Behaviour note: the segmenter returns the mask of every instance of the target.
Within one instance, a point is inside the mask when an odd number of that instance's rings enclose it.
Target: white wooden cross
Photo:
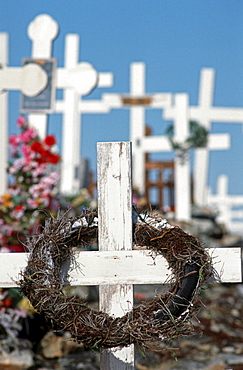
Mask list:
[[[217,220],[220,224],[221,221],[226,227],[228,231],[233,233],[237,233],[241,235],[243,234],[243,195],[238,195],[228,194],[228,177],[225,175],[220,175],[217,182],[217,193],[213,195],[211,188],[208,189],[207,197],[208,203],[211,206],[216,207],[219,213]],[[231,209],[234,207],[239,207],[242,209]],[[234,219],[234,221],[231,220]]]
[[[104,103],[111,109],[124,109],[128,108],[130,111],[130,140],[133,144],[133,185],[139,190],[141,194],[145,193],[145,152],[170,151],[171,149],[168,137],[163,137],[158,145],[154,147],[154,141],[151,147],[151,140],[153,141],[154,137],[146,136],[146,109],[163,109],[166,107],[170,107],[172,103],[172,94],[168,93],[146,93],[146,82],[145,78],[146,72],[145,67],[146,69],[145,63],[139,62],[130,64],[130,91],[129,95],[125,94],[118,94],[106,93],[102,95]]]
[[[132,63],[130,73],[130,95],[113,94],[107,93],[102,95],[103,101],[112,109],[118,108],[119,109],[128,107],[130,110],[130,139],[133,144],[133,184],[143,195],[145,190],[145,153],[160,152],[168,152],[172,150],[171,145],[167,137],[163,135],[149,136],[145,136],[145,128],[146,124],[145,117],[145,109],[162,109],[162,114],[166,119],[173,120],[175,124],[174,135],[174,141],[183,143],[189,137],[189,125],[190,115],[188,94],[176,94],[172,97],[171,93],[157,94],[150,94],[146,95],[145,70],[145,63]],[[189,222],[191,218],[191,204],[190,163],[189,156],[185,157],[183,162],[178,156],[175,156],[175,220]],[[213,149],[229,149],[229,135],[225,134],[217,135],[213,134],[209,134],[209,141],[208,148]],[[204,108],[207,100],[205,97],[205,87],[203,87],[200,100]],[[196,188],[199,186],[198,176],[201,180],[202,175],[196,168]],[[208,83],[204,78],[202,84],[207,87]],[[128,102],[124,105],[125,98]]]
[[[168,265],[163,257],[157,256],[154,264],[149,250],[132,250],[132,207],[131,200],[132,196],[131,177],[131,142],[115,142],[111,143],[98,143],[98,177],[99,231],[99,251],[81,251],[77,261],[81,267],[81,274],[80,269],[72,271],[70,281],[72,285],[100,285],[100,309],[111,315],[121,316],[133,307],[133,284],[163,284],[168,277]],[[235,248],[209,249],[209,253],[213,255],[215,267],[221,277],[221,282],[241,282],[241,248]],[[15,287],[21,270],[25,267],[27,257],[26,253],[1,253],[0,258],[0,287]],[[121,349],[102,350],[100,370],[134,370],[134,350],[133,346]]]
[[[80,115],[82,112],[82,106],[80,97],[88,94],[96,87],[110,87],[113,82],[113,75],[110,73],[98,73],[89,63],[83,62],[79,63],[79,35],[67,35],[65,41],[65,62],[64,68],[57,68],[56,75],[53,80],[55,90],[60,89],[64,89],[64,99],[55,101],[57,107],[54,107],[53,113],[63,113],[62,156],[62,172],[60,188],[63,193],[75,193],[79,191],[79,180],[77,174],[77,170],[80,164],[80,139],[81,133],[80,124]],[[22,67],[6,68],[7,49],[6,34],[1,34],[0,43],[0,61],[4,65],[4,69],[0,73],[0,90],[20,90],[26,95],[35,96],[45,88],[47,76],[39,66],[33,63]],[[36,17],[28,26],[28,34],[32,42],[32,59],[49,59],[52,54],[52,44],[58,33],[58,23],[45,13]],[[45,113],[38,112],[29,114],[29,122],[31,126],[35,127],[42,138],[46,135],[48,115]],[[6,136],[5,132],[7,129],[7,98],[5,94],[0,101],[1,106],[6,114],[1,116],[2,125],[1,126],[1,141]],[[105,113],[105,107],[96,103],[86,106],[85,113]],[[5,162],[1,169],[6,167],[7,139],[1,149],[6,155],[2,157]],[[6,178],[5,171],[2,178]],[[6,181],[4,181],[5,187],[6,189]],[[38,71],[39,75],[35,76]]]
[[[217,107],[212,106],[213,100],[214,70],[212,69],[204,68],[201,72],[199,95],[199,101],[197,106],[188,106],[185,112],[188,119],[196,121],[203,126],[210,132],[211,126],[211,122],[217,122],[238,123],[242,124],[243,120],[243,108]],[[230,148],[230,138],[228,134],[210,134],[207,147],[196,149],[195,163],[194,168],[194,180],[195,192],[194,194],[195,202],[200,205],[204,205],[209,204],[207,197],[207,179],[208,173],[209,151],[216,150],[225,150]],[[164,113],[164,118],[174,120],[178,113],[178,107],[174,106],[170,108],[165,108]]]
[[[167,152],[172,150],[168,137],[162,135],[152,136],[146,136],[145,132],[146,124],[145,113],[146,109],[164,109],[172,106],[172,94],[168,93],[154,94],[155,93],[146,95],[145,80],[145,63],[132,63],[130,71],[130,96],[118,94],[103,94],[103,99],[110,108],[130,108],[130,139],[133,144],[133,184],[143,195],[145,191],[145,153],[162,152]],[[175,161],[175,220],[186,221],[190,221],[190,172],[188,158],[183,164],[177,157]],[[184,116],[180,120],[180,111],[175,120],[175,133],[174,137],[180,141],[188,137],[188,123]],[[180,98],[179,95],[176,99],[182,110],[184,110],[184,97]]]
[[[175,193],[176,219],[181,220],[189,221],[191,217],[191,188],[190,163],[189,156],[182,162],[177,155],[175,158],[175,185],[176,187],[179,181],[179,186]],[[164,118],[174,120],[174,138],[175,142],[183,143],[190,135],[189,126],[189,122],[193,119],[190,114],[189,95],[184,93],[175,94],[174,100],[174,104],[170,107],[164,109]],[[208,147],[210,150],[223,149],[228,149],[230,146],[230,138],[228,134],[222,134],[218,135],[209,133],[208,138]],[[200,174],[200,168],[203,172],[203,165],[197,162],[194,167],[194,171],[196,171],[196,175],[194,176],[197,186],[199,186],[198,178],[201,179]],[[203,148],[199,148],[198,151],[203,150]]]
[[[7,145],[8,139],[7,125],[8,99],[7,92],[3,93],[0,86],[0,113],[1,111],[0,118],[0,180],[1,178],[0,185],[0,194],[5,194],[7,187],[7,174],[6,170],[7,166]],[[6,67],[8,63],[8,54],[7,50],[8,46],[8,35],[5,33],[0,33],[0,68]],[[1,68],[0,71],[1,74]]]
[[[0,156],[1,160],[0,171],[0,194],[2,194],[6,191],[7,185],[7,176],[6,172],[7,162],[7,142],[8,133],[7,131],[8,101],[7,90],[14,90],[18,89],[28,96],[33,96],[38,94],[47,84],[47,77],[44,71],[37,65],[32,63],[20,68],[16,67],[14,68],[8,67],[8,35],[5,33],[0,33],[0,109]]]

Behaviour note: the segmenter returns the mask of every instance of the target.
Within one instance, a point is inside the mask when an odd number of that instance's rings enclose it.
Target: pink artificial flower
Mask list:
[[[41,175],[43,175],[47,166],[47,164],[43,163],[44,164],[37,165],[36,161],[35,163],[34,161],[33,164],[32,175],[35,180],[37,180],[37,178]]]
[[[32,128],[31,127],[29,128],[18,136],[20,136],[20,141],[26,143],[35,138],[37,135],[36,131]]]
[[[17,135],[10,135],[9,140],[9,144],[15,147],[18,146],[19,142],[19,136]]]
[[[19,195],[20,191],[20,188],[18,187],[10,187],[9,189],[8,187],[8,192],[11,196],[18,195]],[[0,226],[1,224],[1,218],[0,220]]]
[[[9,249],[7,247],[4,247],[0,248],[0,253],[9,253]]]
[[[28,157],[25,157],[25,164],[23,168],[24,171],[28,171],[32,170],[32,160],[30,156],[26,156]]]
[[[49,174],[49,175],[42,178],[41,183],[42,184],[46,186],[52,187],[53,186],[57,184],[59,180],[60,177],[58,173],[57,172],[53,172]]]
[[[4,224],[6,225],[2,225],[2,232],[6,235],[10,236],[11,235],[13,231],[13,227],[10,225]]]
[[[29,207],[35,209],[33,208],[38,208],[38,204],[37,204],[36,200],[32,199],[27,199],[27,203]]]
[[[12,174],[16,173],[17,172],[22,169],[25,164],[25,158],[20,158],[16,160],[15,160],[11,167],[9,169],[9,173]]]
[[[39,184],[34,184],[36,185],[32,185],[29,189],[29,193],[33,196],[32,197],[36,199],[39,197],[40,193],[41,190]]]
[[[28,125],[27,120],[25,116],[21,115],[22,116],[19,116],[17,120],[17,124],[19,127],[26,126]]]
[[[24,213],[24,209],[23,205],[19,205],[15,207],[11,213],[11,217],[15,219],[21,219],[19,218],[23,217]]]
[[[25,157],[29,157],[31,152],[30,147],[28,145],[24,144],[22,146],[22,152]]]

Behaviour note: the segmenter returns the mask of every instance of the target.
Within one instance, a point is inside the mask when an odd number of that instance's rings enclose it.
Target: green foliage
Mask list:
[[[175,142],[173,138],[174,134],[174,126],[173,124],[169,125],[165,132],[169,139],[173,150],[176,150],[187,151],[194,148],[199,148],[206,147],[207,143],[208,136],[208,132],[205,128],[194,121],[190,121],[189,125],[190,131],[190,136],[186,139],[184,143]]]

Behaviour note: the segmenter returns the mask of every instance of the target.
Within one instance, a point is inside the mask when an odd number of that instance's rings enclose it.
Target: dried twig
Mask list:
[[[136,245],[145,246],[157,254],[162,254],[166,259],[172,272],[172,277],[169,290],[163,294],[156,297],[151,301],[142,303],[120,318],[113,318],[103,312],[91,310],[81,298],[67,296],[63,292],[63,284],[60,280],[60,271],[63,263],[70,261],[74,264],[75,258],[73,247],[83,246],[97,238],[98,227],[94,220],[97,214],[88,211],[80,217],[71,219],[65,216],[55,218],[51,217],[47,219],[43,232],[30,238],[27,243],[30,252],[27,268],[23,271],[20,285],[24,293],[37,311],[52,321],[54,330],[68,330],[74,340],[81,342],[90,347],[100,347],[107,348],[119,346],[127,346],[133,343],[158,351],[162,342],[169,342],[174,338],[190,334],[194,331],[189,320],[195,315],[195,309],[193,303],[200,289],[214,274],[211,258],[206,252],[200,242],[194,237],[186,233],[178,227],[168,228],[155,228],[145,221],[140,222],[135,225],[134,237]],[[191,284],[190,294],[186,295],[183,289],[187,284]]]

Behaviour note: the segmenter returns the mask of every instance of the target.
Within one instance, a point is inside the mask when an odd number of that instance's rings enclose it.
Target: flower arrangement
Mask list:
[[[50,211],[55,208],[54,199],[57,190],[57,186],[59,179],[59,174],[55,171],[48,173],[49,166],[58,164],[60,160],[60,156],[54,152],[56,141],[55,137],[51,135],[46,136],[42,141],[34,128],[30,127],[25,116],[20,116],[17,121],[17,125],[20,130],[20,134],[11,135],[9,139],[10,151],[10,159],[7,170],[9,175],[10,184],[6,193],[0,196],[0,252],[19,252],[24,251],[24,247],[22,243],[26,234],[30,235],[35,231],[41,220],[40,210]]]
[[[81,189],[78,195],[63,195],[58,192],[59,173],[55,170],[51,171],[60,161],[60,156],[55,152],[56,138],[52,135],[47,135],[42,141],[34,128],[30,127],[25,116],[20,116],[17,121],[17,125],[19,129],[19,134],[10,135],[9,140],[9,155],[10,159],[8,165],[7,170],[9,177],[9,185],[5,194],[0,196],[0,252],[25,252],[26,237],[36,233],[38,227],[43,224],[47,215],[52,215],[64,213],[68,211],[75,216],[80,214],[83,209],[96,207],[96,204],[86,189]],[[12,347],[19,344],[18,339],[18,335],[25,335],[22,332],[26,324],[28,328],[28,320],[35,318],[35,311],[30,304],[27,298],[23,296],[19,288],[0,288],[0,338],[1,348],[5,348],[9,352]]]

